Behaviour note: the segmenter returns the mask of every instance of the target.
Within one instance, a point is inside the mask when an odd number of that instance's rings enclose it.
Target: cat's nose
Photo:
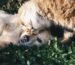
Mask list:
[[[21,43],[29,42],[30,38],[28,35],[26,35],[22,37],[18,42]]]

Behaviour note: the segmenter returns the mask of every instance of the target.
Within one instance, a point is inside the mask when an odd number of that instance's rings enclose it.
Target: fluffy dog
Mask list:
[[[64,42],[68,41],[71,37],[75,35],[75,0],[31,0],[29,1],[24,3],[20,8],[18,12],[19,16],[20,21],[21,19],[21,24],[23,24],[23,25],[34,33],[34,32],[47,29],[47,28],[51,28],[54,24],[54,26],[60,26],[63,30],[64,31],[63,34],[62,38],[63,36],[62,42]],[[55,28],[53,29],[55,30]],[[59,30],[58,32],[60,32]],[[57,32],[53,32],[55,33]]]
[[[25,2],[19,9],[18,14],[14,14],[14,15],[6,13],[7,12],[1,11],[0,12],[0,46],[4,46],[9,44],[12,43],[17,45],[21,44],[22,45],[41,45],[41,43],[45,43],[49,40],[53,38],[53,36],[57,36],[58,38],[62,39],[62,42],[66,42],[67,41],[72,37],[75,35],[75,1],[73,0],[32,0]]]
[[[3,47],[7,46],[12,43],[14,45],[22,45],[31,46],[35,45],[39,46],[48,42],[48,40],[49,40],[53,37],[50,36],[50,32],[45,30],[46,31],[43,31],[35,35],[33,35],[30,37],[28,37],[28,34],[30,34],[30,31],[29,33],[26,31],[29,31],[27,28],[20,23],[22,21],[19,21],[19,17],[18,14],[9,14],[4,11],[0,11],[0,48]]]

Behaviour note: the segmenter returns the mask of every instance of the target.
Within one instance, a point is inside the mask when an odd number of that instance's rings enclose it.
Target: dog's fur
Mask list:
[[[7,12],[1,11],[0,12],[0,46],[5,46],[11,43],[16,44],[17,41],[19,40],[21,32],[22,32],[21,27],[18,22],[18,14],[14,14],[14,15],[6,13]]]
[[[63,33],[63,38],[62,42],[68,41],[74,34],[75,36],[75,0],[31,0],[29,1],[24,3],[20,8],[18,12],[21,22],[24,26],[27,26],[25,27],[31,30],[33,29],[33,32],[37,31],[35,30],[39,31],[44,29],[44,31],[47,27],[48,28],[52,27],[52,25],[59,26],[62,28],[63,28],[64,32]],[[60,32],[59,30],[58,32]],[[56,33],[55,31],[54,33]]]
[[[30,33],[28,29],[27,30],[25,26],[23,26],[22,24],[20,24],[19,17],[18,14],[14,14],[12,15],[12,14],[9,14],[4,11],[2,11],[2,10],[0,11],[0,48],[7,46],[12,43],[13,45],[26,45],[26,46],[33,46],[33,45],[36,45],[39,46],[39,45],[42,45],[42,44],[47,43],[50,38],[52,38],[52,36],[50,36],[50,32],[49,32],[45,30],[45,31],[40,32],[39,34],[36,35],[33,35],[29,38],[29,41],[26,42],[25,39],[23,38],[26,35],[30,34]],[[21,41],[21,40],[24,40],[25,42]],[[28,31],[28,32],[27,31]],[[29,32],[29,33],[28,32]],[[46,38],[47,37],[47,38]]]
[[[44,31],[43,31],[36,35],[33,35],[29,37],[29,41],[25,42],[27,41],[24,41],[24,38],[20,39],[18,43],[20,43],[18,44],[25,46],[23,45],[27,46],[31,46],[29,47],[36,45],[34,46],[38,46],[38,47],[44,44],[45,44],[49,43],[47,42],[53,40],[53,37],[52,37],[50,32],[46,30]]]
[[[12,43],[17,45],[21,44],[22,45],[26,45],[30,46],[35,45],[41,45],[43,42],[43,44],[48,42],[46,41],[53,39],[53,36],[57,36],[58,38],[62,39],[62,42],[70,41],[69,40],[74,34],[75,36],[75,1],[73,0],[31,0],[23,4],[20,8],[18,12],[18,14],[14,14],[14,15],[6,13],[7,12],[1,11],[0,12],[0,46],[4,46],[9,44]],[[29,41],[21,43],[23,42],[19,41],[24,38],[23,37],[26,35],[29,35],[30,37]]]

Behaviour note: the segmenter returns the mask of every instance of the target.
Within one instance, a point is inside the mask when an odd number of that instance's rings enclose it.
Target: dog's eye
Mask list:
[[[42,40],[39,38],[37,38],[37,41],[41,43],[42,43]]]

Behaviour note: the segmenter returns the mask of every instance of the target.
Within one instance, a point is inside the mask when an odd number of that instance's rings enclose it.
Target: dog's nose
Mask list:
[[[18,42],[21,43],[29,42],[30,38],[28,35],[26,35],[22,37]]]
[[[27,43],[30,39],[31,38],[27,35],[26,34],[23,38]]]

